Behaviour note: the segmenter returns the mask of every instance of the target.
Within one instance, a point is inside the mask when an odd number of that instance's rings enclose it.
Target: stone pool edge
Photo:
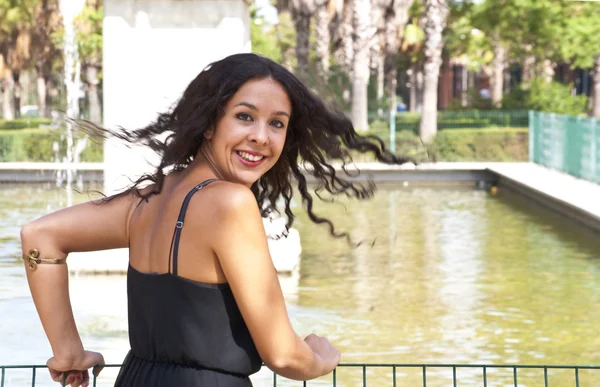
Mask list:
[[[378,163],[355,163],[348,167],[349,175],[345,174],[340,165],[333,165],[342,177],[356,181],[364,181],[371,180],[377,183],[388,184],[400,184],[404,186],[441,185],[470,185],[486,188],[492,185],[508,189],[533,201],[542,206],[574,220],[600,233],[600,200],[592,198],[600,198],[600,185],[593,183],[529,162],[439,162],[419,164],[389,165]],[[0,163],[0,183],[42,183],[55,182],[57,178],[56,171],[66,171],[67,165],[58,163],[25,163]],[[74,166],[84,182],[97,182],[103,180],[105,167],[103,163],[82,163]],[[308,182],[316,181],[310,171],[304,171]]]

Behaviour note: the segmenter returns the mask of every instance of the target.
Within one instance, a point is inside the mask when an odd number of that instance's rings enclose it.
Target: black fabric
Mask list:
[[[213,386],[246,387],[252,386],[248,376],[260,370],[261,360],[236,303],[228,284],[212,284],[193,281],[177,275],[177,254],[181,228],[176,228],[174,235],[173,273],[160,274],[142,273],[130,265],[127,273],[128,308],[130,349],[114,386],[191,386]],[[193,194],[211,181],[196,186],[186,197],[178,221],[183,222],[187,205]]]

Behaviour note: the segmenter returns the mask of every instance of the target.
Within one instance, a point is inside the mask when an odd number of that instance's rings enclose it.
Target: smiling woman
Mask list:
[[[79,128],[97,136],[114,136],[126,142],[145,145],[157,152],[162,161],[154,172],[143,176],[128,189],[116,195],[60,210],[24,226],[21,233],[24,261],[32,263],[26,273],[35,305],[54,353],[47,363],[54,379],[60,381],[67,372],[70,386],[88,386],[88,369],[104,360],[100,354],[84,350],[72,313],[68,290],[68,273],[63,260],[72,252],[129,247],[128,293],[130,349],[115,385],[119,386],[153,386],[166,385],[242,387],[252,385],[248,376],[260,370],[261,361],[283,377],[301,380],[313,379],[333,371],[341,355],[325,338],[312,334],[302,339],[293,331],[269,249],[261,217],[276,209],[277,200],[283,198],[288,228],[295,218],[290,206],[294,178],[309,219],[316,223],[325,223],[333,236],[350,238],[345,232],[336,232],[330,221],[313,213],[313,199],[299,163],[307,164],[318,183],[317,189],[362,199],[372,196],[375,187],[351,183],[339,177],[328,161],[335,158],[350,163],[350,151],[372,152],[377,160],[388,163],[400,163],[406,161],[386,151],[381,139],[357,135],[348,117],[330,109],[285,68],[270,60],[251,54],[237,54],[212,64],[192,81],[173,110],[162,114],[149,126],[133,131],[104,129],[87,122],[75,121]]]
[[[207,130],[204,135],[212,152],[211,156],[204,155],[208,160],[212,155],[221,178],[251,187],[263,175],[274,166],[281,154],[285,143],[288,125],[291,114],[291,104],[286,92],[280,84],[269,77],[250,80],[242,86],[225,106],[223,114],[214,129]]]

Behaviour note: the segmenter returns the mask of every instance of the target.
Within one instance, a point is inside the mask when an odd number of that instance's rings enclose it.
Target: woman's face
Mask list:
[[[234,95],[225,106],[223,115],[217,122],[215,129],[205,133],[218,171],[226,180],[243,184],[249,187],[270,169],[278,160],[282,152],[286,137],[289,120],[292,113],[290,100],[286,92],[278,82],[270,78],[247,81]]]

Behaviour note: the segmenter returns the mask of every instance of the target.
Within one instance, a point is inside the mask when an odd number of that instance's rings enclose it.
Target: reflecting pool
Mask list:
[[[348,231],[355,242],[363,242],[357,247],[329,236],[328,228],[312,224],[301,210],[295,225],[302,237],[303,253],[299,274],[281,278],[293,325],[302,336],[312,332],[326,336],[341,350],[343,363],[429,363],[552,364],[599,365],[600,277],[600,244],[598,236],[517,196],[501,191],[494,197],[487,191],[462,188],[380,186],[374,200],[360,202],[344,199],[334,203],[318,203],[314,211],[331,219],[340,231]],[[31,301],[21,262],[18,234],[21,224],[66,205],[66,192],[51,185],[0,185],[0,364],[43,364],[51,352]],[[86,348],[101,351],[108,363],[120,363],[128,349],[124,276],[73,276],[69,284],[76,318]],[[368,369],[367,384],[376,387],[393,385],[391,369]],[[398,386],[422,386],[421,369],[398,369]],[[339,369],[337,386],[362,386],[362,370]],[[488,370],[488,386],[513,385],[513,370]],[[452,371],[429,369],[427,386],[452,386]],[[550,386],[576,386],[572,371],[550,370]],[[481,370],[458,370],[458,386],[482,385]],[[539,371],[519,371],[519,386],[544,385],[543,374]],[[31,385],[31,372],[8,371],[5,386]],[[580,386],[600,386],[600,372],[580,371]],[[272,374],[266,368],[252,378],[256,386],[273,386]],[[106,369],[97,386],[110,386],[117,371]],[[44,369],[38,372],[38,386],[51,385]],[[307,385],[331,385],[331,376]],[[278,380],[279,386],[299,386],[303,383]],[[88,195],[76,195],[77,203],[89,199]]]

